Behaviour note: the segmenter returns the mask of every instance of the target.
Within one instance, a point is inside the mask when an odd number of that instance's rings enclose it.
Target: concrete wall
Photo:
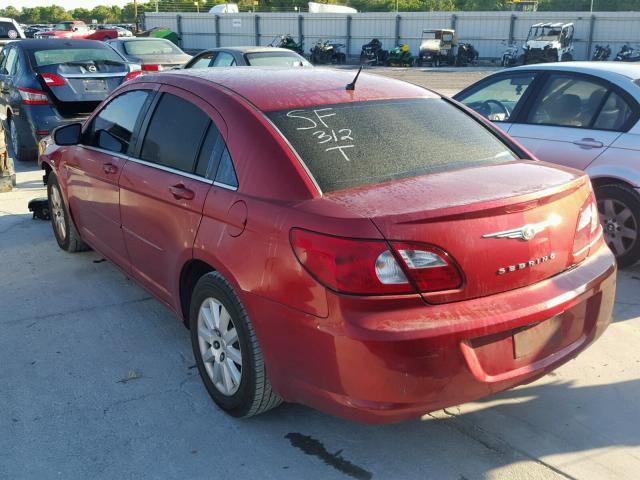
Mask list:
[[[530,25],[540,22],[573,22],[575,26],[575,60],[583,60],[589,58],[596,44],[610,44],[614,55],[624,43],[640,44],[640,12],[569,12],[403,12],[399,13],[361,13],[349,15],[344,14],[250,13],[213,15],[206,13],[145,13],[145,28],[166,26],[175,30],[182,36],[184,49],[192,50],[235,45],[268,45],[276,35],[291,33],[297,38],[303,38],[306,53],[318,39],[326,39],[346,43],[349,55],[358,55],[361,45],[375,37],[379,38],[387,49],[399,43],[408,43],[413,51],[417,51],[422,29],[435,28],[455,28],[461,41],[471,42],[478,50],[483,58],[499,58],[505,48],[504,43],[512,39],[521,44],[526,38]]]

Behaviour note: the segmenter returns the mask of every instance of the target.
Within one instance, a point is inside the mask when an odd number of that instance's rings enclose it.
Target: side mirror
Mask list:
[[[82,125],[81,123],[73,123],[61,126],[54,129],[52,136],[55,144],[59,146],[63,146],[76,145],[80,142],[81,135]]]

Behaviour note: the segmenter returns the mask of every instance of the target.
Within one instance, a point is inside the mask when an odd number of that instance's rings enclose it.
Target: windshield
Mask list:
[[[125,52],[130,55],[157,55],[180,54],[184,53],[170,41],[159,39],[151,39],[149,40],[136,40],[123,42]]]
[[[53,29],[56,31],[72,31],[73,27],[73,24],[69,23],[58,23],[60,24],[56,24]]]
[[[558,39],[561,33],[561,30],[557,28],[547,27],[538,27],[534,29],[532,28],[529,34],[529,40],[549,41],[553,41]]]
[[[110,48],[99,49],[97,48],[73,48],[69,49],[52,49],[35,51],[31,52],[32,60],[37,67],[74,62],[83,62],[92,61],[96,62],[105,61],[124,63],[122,58]]]
[[[271,66],[278,67],[303,66],[308,66],[312,65],[308,61],[292,52],[258,52],[254,53],[247,53],[245,57],[248,65],[255,66]]]
[[[435,32],[423,32],[422,38],[425,39],[435,39],[436,37],[436,36]]]
[[[501,141],[469,115],[442,99],[407,99],[348,103],[266,113],[294,148],[324,192],[328,192],[469,167],[513,161],[517,158]]]

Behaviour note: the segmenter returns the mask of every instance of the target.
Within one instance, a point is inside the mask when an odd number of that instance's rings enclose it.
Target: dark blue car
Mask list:
[[[38,150],[38,142],[56,127],[65,123],[81,121],[122,82],[141,73],[139,65],[130,63],[113,49],[100,41],[56,39],[27,39],[7,44],[0,53],[0,118],[4,119],[9,141],[15,157],[22,161],[36,160]]]

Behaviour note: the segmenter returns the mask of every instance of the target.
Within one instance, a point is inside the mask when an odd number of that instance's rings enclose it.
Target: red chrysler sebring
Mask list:
[[[60,248],[72,252],[91,246],[176,313],[190,329],[193,351],[204,384],[217,406],[237,417],[259,414],[285,401],[302,403],[335,415],[366,422],[390,422],[419,416],[429,411],[482,397],[538,378],[578,354],[604,331],[611,319],[615,287],[615,261],[603,240],[591,184],[584,173],[539,162],[505,135],[457,103],[407,83],[364,74],[355,82],[352,72],[232,68],[164,73],[129,81],[113,93],[85,123],[59,127],[40,159],[48,189],[54,233]]]

